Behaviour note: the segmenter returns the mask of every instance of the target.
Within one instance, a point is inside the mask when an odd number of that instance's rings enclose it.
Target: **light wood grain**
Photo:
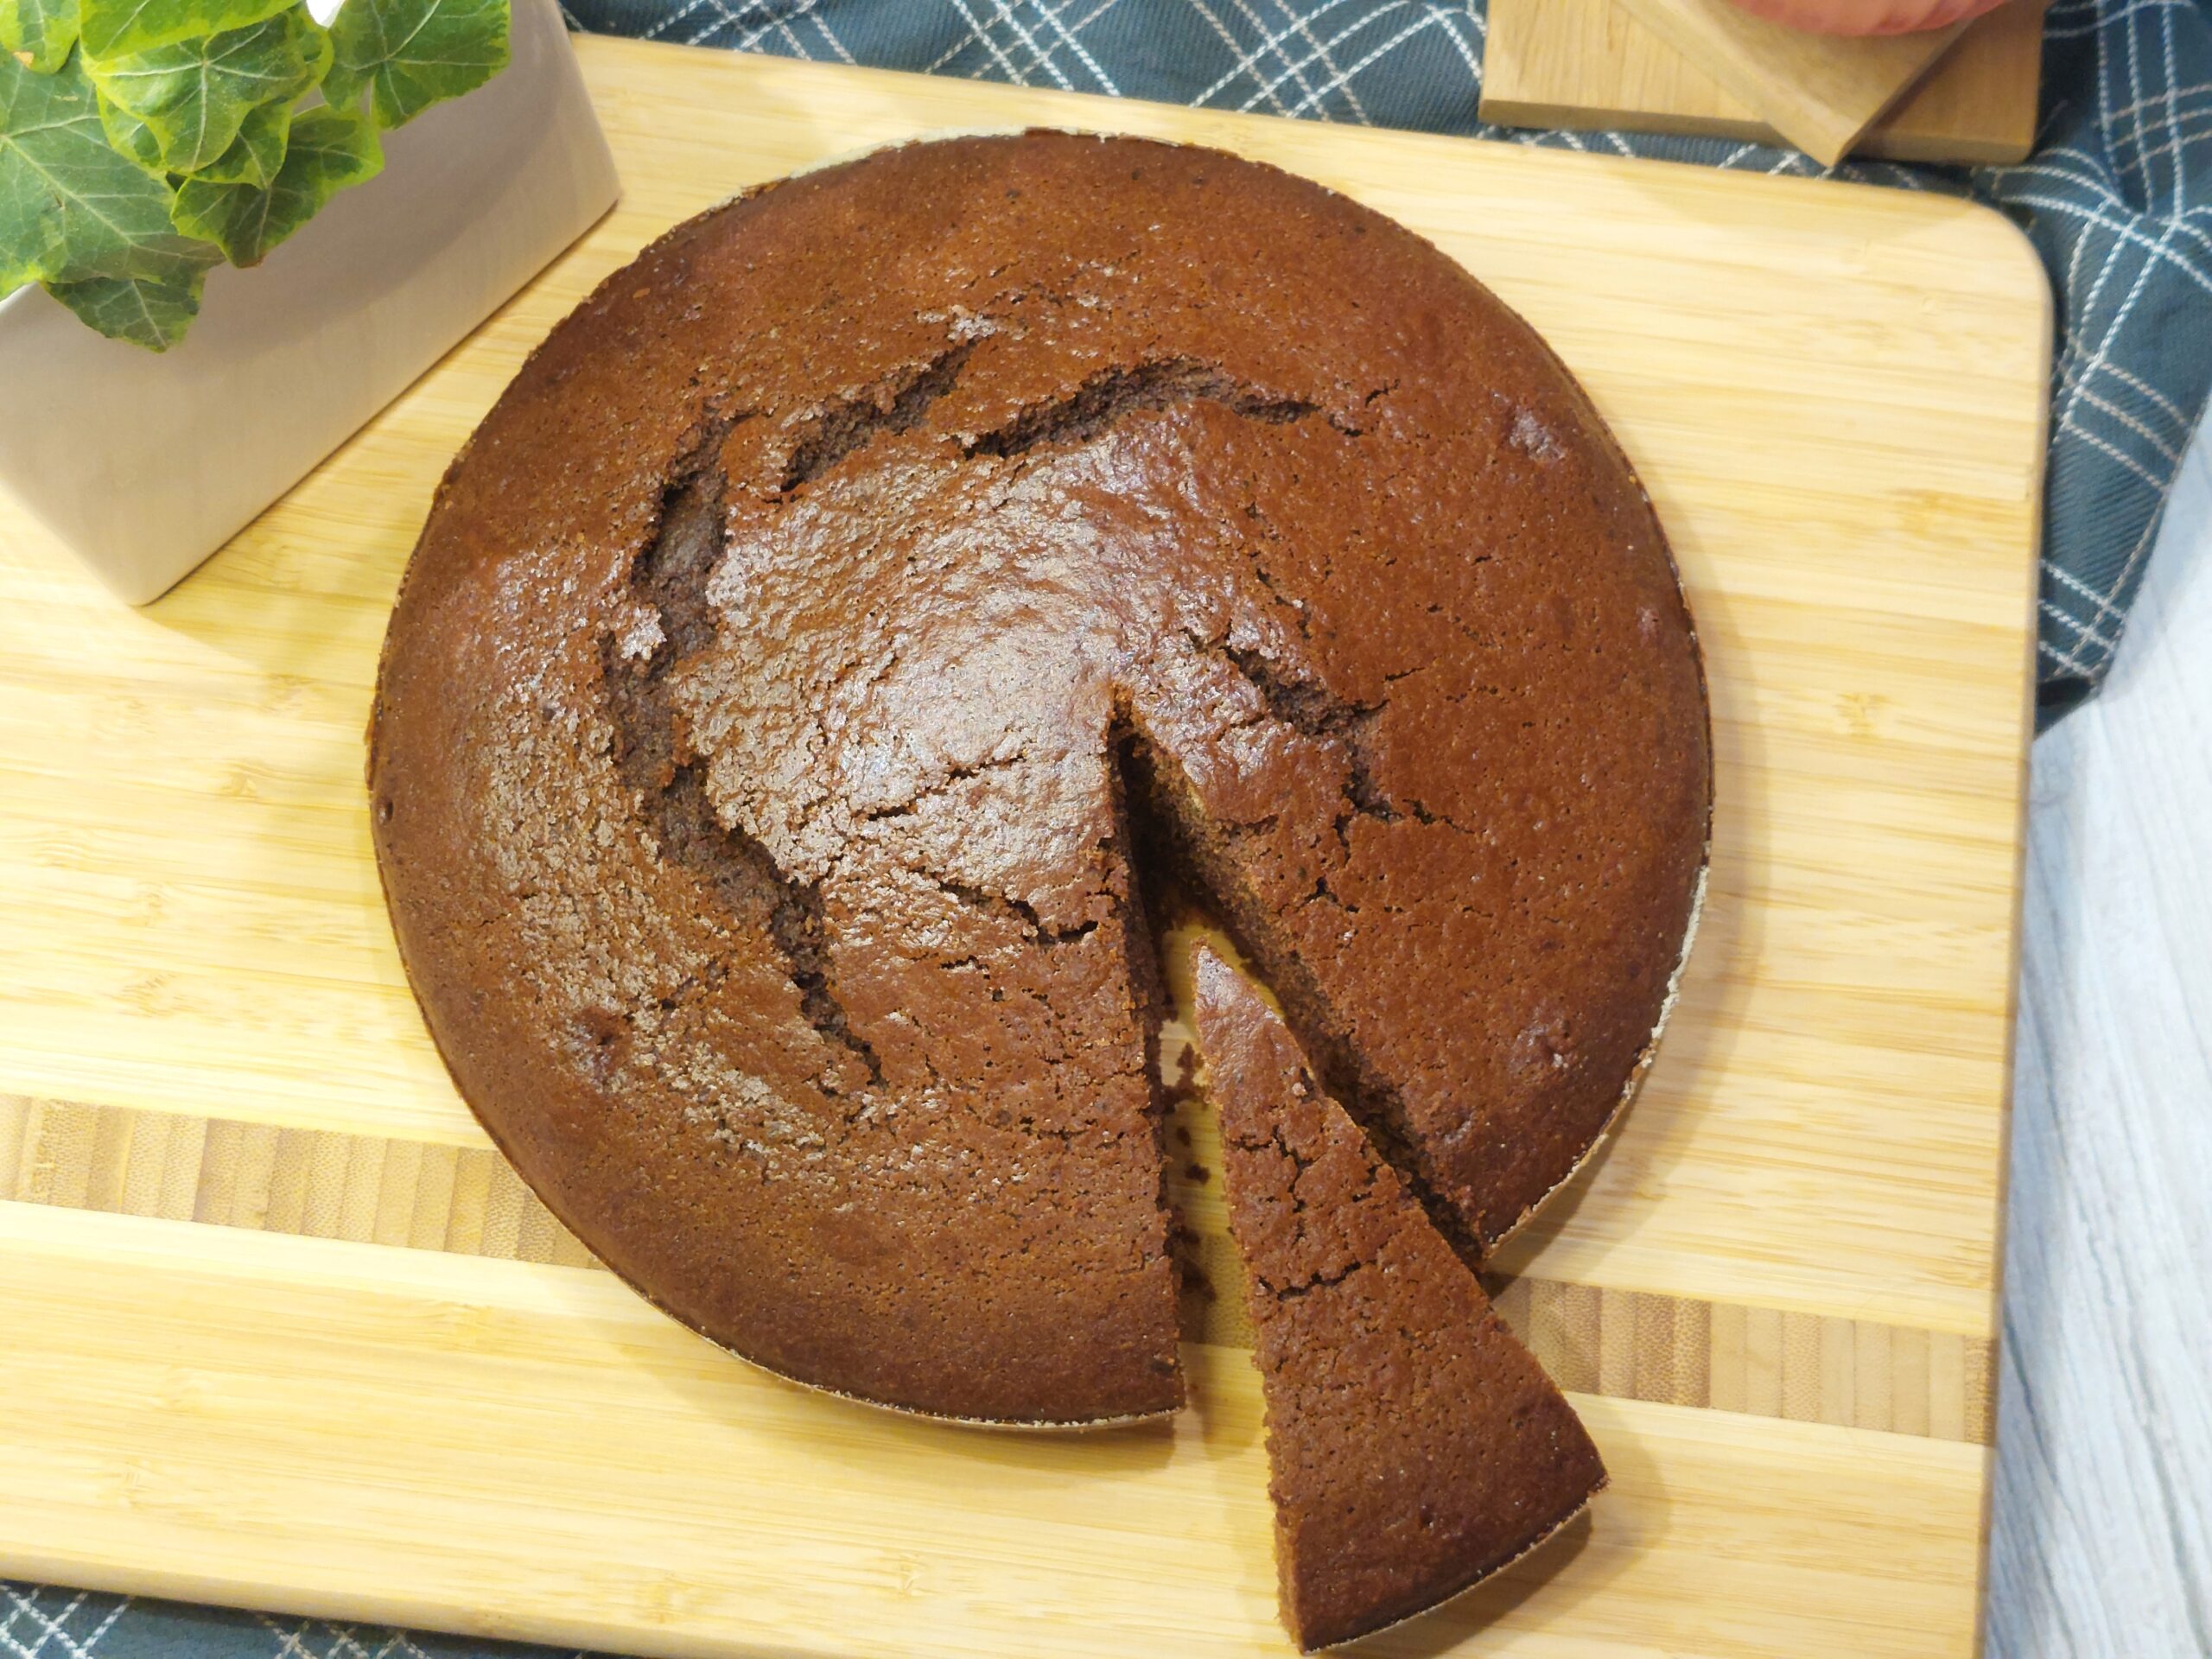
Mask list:
[[[1490,0],[1481,116],[1499,124],[1710,136],[1767,144],[1789,143],[1775,127],[1666,39],[1637,21],[1621,0]],[[2040,80],[2043,0],[2016,0],[1969,25],[1951,49],[1851,147],[1856,156],[1908,162],[2001,163],[2019,161],[2033,148]]]
[[[1619,0],[1624,8],[1790,143],[1822,163],[1834,164],[1936,63],[1967,26],[1883,37],[1849,38],[1809,35],[1751,15],[1728,0]]]
[[[1220,143],[1309,173],[1424,231],[1531,318],[1582,378],[1637,463],[1675,546],[1710,660],[1721,800],[1711,902],[1674,1029],[1620,1136],[1503,1256],[1543,1351],[1630,1395],[1683,1393],[1702,1364],[1707,1409],[1626,1398],[1590,1407],[1620,1485],[1588,1535],[1483,1604],[1485,1651],[1958,1653],[1971,1643],[1980,1489],[1973,1356],[1990,1343],[2048,312],[2039,266],[2008,225],[1962,202],[588,40],[580,48],[629,190],[618,213],[200,573],[145,613],[119,612],[10,522],[0,556],[0,1086],[58,1120],[10,1142],[37,1204],[0,1204],[0,1329],[38,1334],[0,1356],[0,1387],[40,1421],[0,1456],[0,1570],[462,1625],[684,1651],[988,1653],[1274,1650],[1252,1379],[1233,1347],[1195,1344],[1201,1409],[1173,1432],[1058,1444],[958,1436],[798,1393],[712,1354],[599,1274],[562,1268],[562,1240],[499,1173],[435,1061],[395,961],[366,845],[359,742],[384,615],[438,473],[537,338],[649,235],[748,182],[868,143],[949,126],[1100,125]],[[1861,1430],[1859,1327],[1910,1332],[1897,1421],[1927,1407],[1916,1434]],[[177,1205],[195,1131],[162,1130],[160,1180],[133,1183],[140,1114],[200,1121],[192,1223],[57,1208],[90,1196]],[[1182,1187],[1218,1285],[1232,1268],[1187,1175]],[[1473,1625],[1417,1625],[1389,1651],[1431,1651]]]
[[[1186,1347],[1203,1404],[1170,1427],[1072,1436],[1003,1435],[944,1427],[828,1402],[728,1361],[596,1274],[0,1204],[0,1312],[40,1338],[0,1348],[0,1542],[10,1570],[89,1585],[660,1653],[988,1656],[1280,1653],[1255,1375],[1240,1350]],[[1408,1658],[1450,1649],[1575,1659],[1598,1655],[1848,1653],[1863,1659],[1966,1651],[1972,1640],[1984,1451],[1862,1431],[1578,1397],[1614,1476],[1589,1522],[1494,1586],[1362,1649]]]
[[[333,1130],[280,1132],[236,1122],[0,1096],[0,1199],[255,1230],[596,1269],[601,1266],[490,1147],[461,1149]],[[1497,1282],[1498,1308],[1549,1369],[1585,1392],[1680,1405],[1783,1416],[1781,1403],[1758,1401],[1736,1376],[1750,1363],[1738,1348],[1716,1350],[1715,1325],[1740,1327],[1751,1309],[1643,1293],[1588,1288],[1526,1274]],[[1937,1438],[1989,1440],[1987,1400],[1967,1387],[1964,1373],[1935,1378],[1952,1394],[1931,1401],[1928,1368],[1900,1373],[1890,1362],[1893,1345],[1953,1344],[1986,1376],[1992,1343],[1911,1328],[1828,1319],[1836,1336],[1797,1372],[1799,1390],[1816,1420],[1896,1433],[1929,1434],[1931,1421],[1946,1426]],[[1170,1180],[1202,1284],[1186,1301],[1185,1335],[1209,1345],[1249,1348],[1252,1334],[1214,1175],[1219,1162],[1214,1116],[1202,1093],[1179,1101],[1170,1128],[1183,1136]],[[243,1147],[258,1136],[257,1169],[240,1180]],[[50,1172],[81,1161],[86,1179],[54,1184]],[[1180,1020],[1166,1029],[1171,1054],[1189,1036]]]

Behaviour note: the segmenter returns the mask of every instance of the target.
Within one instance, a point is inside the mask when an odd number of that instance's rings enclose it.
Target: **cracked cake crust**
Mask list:
[[[1647,1050],[1686,932],[1709,811],[1709,749],[1695,643],[1663,540],[1633,476],[1575,386],[1525,325],[1426,242],[1305,180],[1205,149],[1035,132],[908,146],[770,186],[677,227],[604,283],[534,354],[447,475],[394,610],[370,730],[373,836],[408,975],[464,1097],[553,1210],[618,1272],[709,1337],[786,1376],[876,1402],[958,1418],[1058,1425],[1168,1411],[1182,1398],[1153,1052],[1159,995],[1128,825],[1153,818],[1279,992],[1332,1090],[1372,1126],[1471,1252],[1495,1241],[1588,1149]]]

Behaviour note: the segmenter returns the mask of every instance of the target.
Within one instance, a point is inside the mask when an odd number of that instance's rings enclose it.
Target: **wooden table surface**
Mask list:
[[[2201,435],[2190,455],[2113,677],[2104,695],[2037,741],[2033,759],[1987,1630],[1990,1659],[2151,1659],[2212,1653],[2212,447]]]

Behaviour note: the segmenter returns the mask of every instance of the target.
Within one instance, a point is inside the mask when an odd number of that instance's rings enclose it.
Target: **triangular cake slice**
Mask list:
[[[1578,1514],[1606,1479],[1597,1450],[1560,1393],[1496,1314],[1475,1276],[1435,1229],[1415,1197],[1342,1109],[1319,1089],[1294,1038],[1252,985],[1204,944],[1196,950],[1197,1027],[1208,1093],[1220,1114],[1230,1231],[1243,1256],[1266,1410],[1282,1618],[1306,1651],[1352,1640],[1433,1606],[1518,1558]]]

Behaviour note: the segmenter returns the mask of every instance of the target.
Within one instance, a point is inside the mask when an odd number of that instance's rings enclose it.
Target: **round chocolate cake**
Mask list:
[[[462,1095],[548,1205],[616,1270],[681,1320],[779,1373],[882,1403],[964,1419],[1071,1424],[1161,1413],[1182,1398],[1154,1057],[1159,998],[1140,867],[1154,860],[1216,910],[1273,988],[1330,1094],[1352,1110],[1471,1255],[1506,1235],[1589,1151],[1648,1058],[1693,922],[1709,823],[1710,745],[1696,641],[1662,536],[1635,477],[1578,388],[1532,331],[1460,268],[1404,228],[1300,178],[1209,150],[1043,132],[910,145],[763,188],[675,229],[605,283],[534,354],[448,475],[408,572],[383,659],[369,750],[375,843],[407,969]]]

